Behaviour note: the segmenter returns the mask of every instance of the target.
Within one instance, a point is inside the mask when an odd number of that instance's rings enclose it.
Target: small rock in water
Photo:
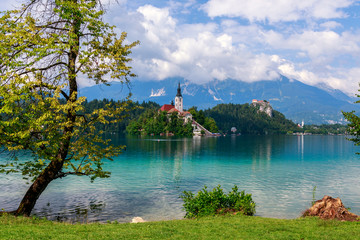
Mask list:
[[[137,223],[146,222],[143,218],[139,217],[135,217],[133,218],[131,223]]]

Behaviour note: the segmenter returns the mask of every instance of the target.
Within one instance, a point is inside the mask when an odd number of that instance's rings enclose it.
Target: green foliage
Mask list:
[[[338,124],[323,124],[319,125],[305,125],[303,129],[300,131],[302,132],[314,134],[320,134],[324,135],[331,134],[345,134],[347,130],[347,126],[346,125]]]
[[[271,134],[285,134],[290,131],[296,132],[300,130],[295,123],[291,121],[286,119],[284,115],[277,111],[273,109],[273,117],[269,117],[268,115],[263,112],[258,112],[257,108],[252,106],[249,104],[219,104],[213,108],[204,111],[204,115],[213,119],[218,124],[219,130],[225,133],[229,133],[231,128],[234,127],[242,134],[254,134],[258,135]]]
[[[347,140],[353,141],[356,146],[359,146],[360,144],[360,117],[355,114],[355,111],[350,111],[352,112],[343,112],[343,114],[345,118],[349,123],[347,126],[347,133],[355,137],[352,138],[350,138]],[[359,98],[360,98],[360,94],[355,95]],[[360,100],[359,100],[354,103],[360,103]],[[356,153],[359,154],[360,154],[360,153]],[[359,89],[358,91],[360,91]]]
[[[236,184],[232,189],[232,191],[227,194],[225,194],[219,185],[211,191],[208,191],[206,186],[200,191],[195,195],[191,192],[184,191],[180,197],[183,199],[184,203],[183,205],[185,209],[186,213],[185,218],[193,218],[207,216],[211,216],[216,214],[220,214],[230,212],[241,212],[246,215],[254,215],[255,211],[255,203],[253,202],[251,194],[245,194],[245,191],[239,192]]]
[[[350,135],[354,136],[353,138],[349,138],[350,141],[353,141],[356,146],[359,146],[360,144],[360,117],[356,115],[354,111],[350,112],[343,112],[343,114],[347,121],[349,121],[348,128],[347,130]],[[359,102],[358,100],[357,104]]]
[[[123,113],[122,116],[124,116],[123,120],[116,122],[112,122],[113,118],[107,117],[106,118],[110,122],[106,124],[98,123],[95,126],[98,131],[110,132],[125,133],[126,127],[130,124],[137,124],[137,121],[130,121],[133,119],[138,119],[142,113],[146,111],[151,110],[159,109],[160,105],[154,102],[148,101],[150,102],[141,102],[143,103],[135,102],[130,102],[128,107],[129,109],[128,111]],[[90,102],[86,101],[82,104],[84,107],[86,113],[89,113],[97,109],[102,109],[105,105],[110,103],[111,106],[115,105],[118,101],[110,100],[106,99],[100,100],[95,99]],[[141,126],[133,126],[128,129],[139,129]],[[136,135],[135,131],[134,133],[129,133],[132,135]]]
[[[197,108],[198,107],[193,107],[188,110],[192,115],[194,120],[198,122],[201,125],[208,130],[213,133],[218,133],[219,131],[216,121],[212,118],[210,117],[206,117],[204,111],[202,110],[198,111]]]
[[[174,112],[170,114],[167,114],[166,111],[160,111],[159,113],[158,109],[148,109],[145,111],[136,119],[131,120],[129,124],[126,128],[127,132],[132,135],[158,135],[162,134],[171,133],[177,136],[192,136],[193,128],[192,130],[191,122],[185,123],[183,118],[179,116],[177,112]]]
[[[312,200],[311,205],[313,206],[315,204],[316,200],[315,195],[316,197],[316,191],[317,187],[315,186],[313,187],[312,196]]]
[[[218,133],[219,131],[218,127],[215,120],[214,119],[210,117],[206,117],[205,120],[205,122],[203,126],[208,130],[213,133]]]

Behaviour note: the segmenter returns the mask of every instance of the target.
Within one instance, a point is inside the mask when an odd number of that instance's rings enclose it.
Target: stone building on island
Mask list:
[[[181,92],[180,84],[179,82],[177,90],[177,94],[175,98],[175,107],[180,113],[183,112],[183,98]]]
[[[169,114],[173,113],[174,112],[178,112],[179,116],[183,117],[184,118],[184,122],[186,123],[193,120],[192,118],[192,114],[191,113],[187,111],[183,111],[183,98],[181,92],[180,83],[178,84],[177,93],[175,99],[175,106],[173,101],[172,100],[171,104],[165,104],[158,110],[161,111],[165,111]]]
[[[178,116],[183,118],[184,120],[184,124],[190,122],[192,123],[193,131],[194,135],[201,135],[202,131],[206,136],[212,136],[213,134],[198,123],[194,120],[192,115],[190,112],[186,111],[183,110],[183,97],[181,93],[181,88],[179,82],[177,90],[177,93],[175,97],[175,105],[173,100],[170,104],[165,104],[158,110],[161,111],[165,111],[169,114],[173,113],[174,112],[178,112]]]

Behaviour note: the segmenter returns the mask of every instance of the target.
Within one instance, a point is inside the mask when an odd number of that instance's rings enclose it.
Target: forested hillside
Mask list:
[[[220,104],[212,108],[204,111],[205,115],[214,119],[221,132],[230,133],[231,128],[234,127],[237,129],[237,133],[246,134],[285,134],[290,131],[296,132],[300,130],[295,123],[285,118],[283,114],[277,111],[273,110],[273,117],[269,117],[267,114],[258,111],[258,109],[254,107],[249,104]]]
[[[147,110],[156,110],[160,108],[160,105],[154,102],[148,101],[150,102],[141,102],[143,103],[135,102],[130,102],[129,107],[130,110],[128,112],[124,113],[126,115],[124,120],[114,124],[97,124],[96,127],[99,131],[100,130],[108,132],[114,132],[125,133],[126,128],[132,119],[136,119]],[[101,100],[94,99],[96,100],[89,101],[91,102],[85,101],[83,104],[85,109],[85,113],[89,113],[93,111],[94,109],[98,109],[102,108],[107,104],[114,105],[117,101],[105,99]]]
[[[231,128],[234,127],[237,129],[236,133],[247,134],[285,134],[289,132],[302,132],[316,134],[343,134],[346,130],[346,126],[341,124],[331,125],[305,125],[303,129],[299,128],[296,124],[289,120],[280,112],[273,110],[273,117],[270,117],[249,104],[220,104],[210,109],[204,110],[197,110],[196,106],[187,110],[192,113],[194,119],[206,128],[212,132],[231,133]],[[124,120],[115,124],[97,124],[96,127],[100,130],[108,132],[112,132],[125,133],[127,127],[128,133],[135,134],[141,134],[134,129],[144,129],[147,134],[153,134],[158,135],[163,132],[169,131],[181,136],[189,136],[191,135],[189,126],[181,127],[181,121],[176,121],[175,116],[171,125],[167,125],[166,118],[155,118],[161,105],[151,102],[130,102],[130,110]],[[107,99],[99,100],[87,101],[84,102],[85,112],[89,114],[92,110],[101,108],[108,104],[115,104],[116,101]]]

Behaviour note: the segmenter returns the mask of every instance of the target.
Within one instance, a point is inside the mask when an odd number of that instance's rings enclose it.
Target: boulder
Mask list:
[[[321,219],[335,219],[343,221],[358,221],[360,220],[359,216],[348,211],[345,207],[340,199],[341,198],[333,198],[329,196],[324,196],[323,199],[316,201],[313,206],[308,209],[304,212],[303,216],[317,216]]]
[[[131,223],[136,223],[147,222],[145,220],[140,217],[135,217],[133,218]]]

